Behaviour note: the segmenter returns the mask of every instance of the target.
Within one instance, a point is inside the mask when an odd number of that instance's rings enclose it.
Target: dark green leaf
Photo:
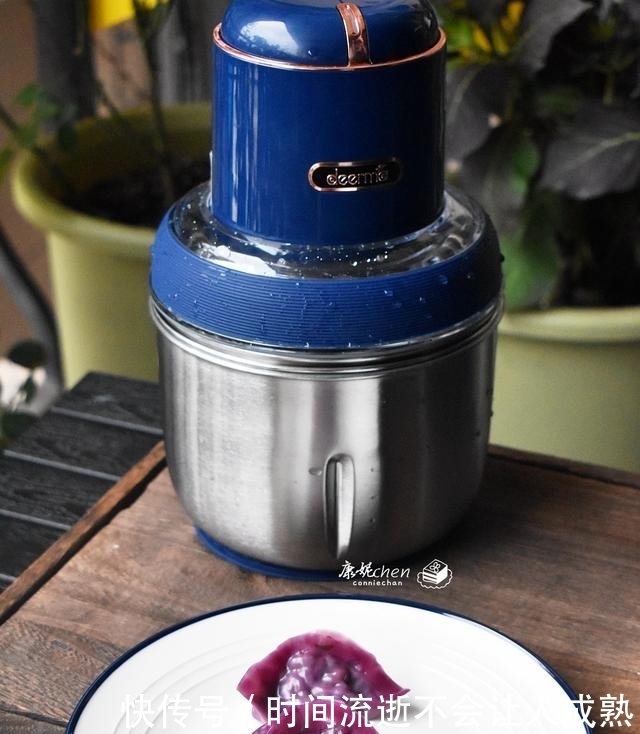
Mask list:
[[[42,123],[54,122],[59,119],[61,112],[60,105],[49,99],[45,99],[36,107],[36,118]]]
[[[640,23],[640,0],[617,0],[620,5],[626,12],[631,20],[636,23]],[[607,0],[606,4],[610,6],[616,3],[616,0]],[[610,10],[610,7],[607,9]]]
[[[527,197],[532,179],[538,168],[539,156],[537,149],[530,137],[525,131],[514,128],[496,129],[486,144],[463,162],[459,184],[482,204],[493,220],[499,234],[513,231],[519,224],[522,212],[522,207]]]
[[[31,340],[25,340],[16,344],[8,353],[7,358],[11,361],[27,369],[32,370],[42,366],[46,363],[46,351],[41,343]]]
[[[537,117],[541,119],[561,120],[574,117],[578,110],[584,103],[584,96],[579,89],[570,85],[560,85],[551,87],[539,89],[534,91],[535,99],[534,104]]]
[[[552,42],[556,34],[593,6],[581,0],[528,0],[521,22],[521,35],[513,50],[513,61],[525,73],[532,75],[543,67]]]
[[[483,28],[487,29],[496,24],[504,14],[508,0],[468,0],[467,5],[469,12],[478,22]]]
[[[507,71],[504,66],[496,64],[470,64],[451,68],[447,80],[447,137],[446,144],[447,156],[457,159],[461,159],[478,149],[487,139],[492,129],[497,126],[504,115],[509,87],[509,81]]]
[[[58,145],[60,149],[66,152],[72,151],[75,147],[77,143],[77,133],[75,125],[70,122],[63,123],[58,129],[56,136]]]
[[[578,199],[591,199],[607,193],[628,191],[640,182],[640,110],[633,108],[624,109],[607,107],[599,103],[594,102],[584,106],[571,125],[564,126],[553,139],[546,154],[541,181],[542,187],[565,193]]]
[[[505,282],[505,305],[508,310],[515,310],[538,307],[548,305],[560,272],[560,260],[557,248],[556,234],[560,210],[555,199],[548,196],[533,197],[527,204],[517,228],[499,239],[504,257],[503,267]]]
[[[36,84],[29,84],[21,89],[16,98],[17,102],[26,107],[34,107],[37,115],[43,120],[50,119],[59,115],[62,108],[59,102],[52,94],[42,87]]]
[[[15,138],[20,147],[28,149],[32,149],[38,140],[39,130],[38,124],[36,120],[31,120],[18,128],[15,132]]]
[[[22,88],[16,95],[16,102],[25,107],[33,106],[39,98],[40,94],[40,88],[35,84],[29,84]]]

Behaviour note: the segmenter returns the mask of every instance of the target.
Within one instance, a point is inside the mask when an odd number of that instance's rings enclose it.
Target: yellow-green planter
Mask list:
[[[148,285],[149,251],[154,235],[153,229],[128,225],[85,215],[62,204],[57,196],[58,191],[46,166],[32,154],[20,154],[12,177],[12,191],[16,207],[27,220],[45,232],[49,267],[65,382],[71,385],[89,371],[99,371],[146,379],[157,380],[157,363],[154,331],[148,312]],[[116,175],[150,165],[138,134],[121,135],[118,122],[111,119],[91,119],[80,124],[77,149],[72,156],[63,159],[62,168],[79,190]],[[206,155],[210,145],[210,105],[201,103],[177,106],[166,110],[168,137],[173,150],[185,155]],[[147,110],[137,110],[126,115],[127,122],[149,139],[150,122]]]
[[[640,307],[604,309],[557,309],[548,312],[505,314],[499,328],[491,441],[494,443],[632,471],[640,471]]]

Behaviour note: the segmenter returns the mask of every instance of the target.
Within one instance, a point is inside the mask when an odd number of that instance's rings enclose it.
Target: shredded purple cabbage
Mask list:
[[[408,689],[400,686],[387,675],[373,655],[339,633],[322,631],[309,633],[289,638],[263,659],[250,667],[238,684],[238,691],[253,703],[254,716],[264,723],[253,734],[299,734],[304,731],[319,734],[376,734],[369,720],[378,718],[385,703],[406,693]],[[368,707],[367,717],[355,715],[355,709],[364,705]],[[281,716],[274,716],[272,707],[275,700],[280,705]],[[313,703],[313,717],[307,712]],[[320,702],[326,706],[326,716],[321,715],[325,712]]]

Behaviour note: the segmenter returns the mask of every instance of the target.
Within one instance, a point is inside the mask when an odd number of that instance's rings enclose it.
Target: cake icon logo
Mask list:
[[[439,589],[447,586],[451,581],[452,577],[452,573],[447,564],[438,559],[434,559],[424,567],[417,575],[417,580],[420,586],[426,589]]]

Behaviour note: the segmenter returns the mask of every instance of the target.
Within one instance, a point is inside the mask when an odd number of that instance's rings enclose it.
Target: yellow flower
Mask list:
[[[507,4],[504,14],[488,33],[477,23],[473,23],[472,38],[476,48],[487,55],[506,56],[515,44],[518,34],[520,23],[525,5],[524,0],[510,0]]]
[[[483,29],[479,24],[475,23],[474,22],[472,35],[473,41],[476,47],[486,54],[491,54],[493,48],[489,38]]]
[[[525,6],[524,0],[511,0],[507,5],[505,14],[498,22],[510,49],[517,39],[520,24]]]

